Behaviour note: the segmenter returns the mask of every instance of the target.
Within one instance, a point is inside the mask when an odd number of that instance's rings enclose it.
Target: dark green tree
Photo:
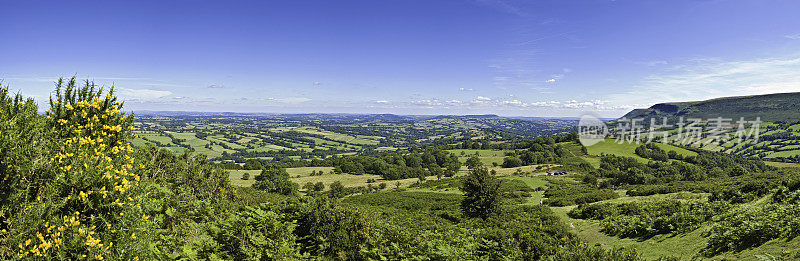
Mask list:
[[[483,166],[479,166],[471,169],[469,174],[463,183],[461,190],[464,192],[465,196],[461,204],[461,208],[466,216],[486,218],[499,212],[500,200],[500,180],[498,179]]]
[[[480,160],[480,158],[476,155],[472,155],[474,156],[471,156],[466,160],[465,165],[470,169],[474,169],[480,166],[483,166],[483,164]]]
[[[313,190],[319,192],[324,190],[325,186],[322,182],[318,182],[314,184]]]
[[[517,157],[505,157],[502,165],[504,168],[508,168],[519,167],[523,165],[523,163],[521,159]]]
[[[736,165],[728,169],[728,175],[733,177],[738,176],[746,175],[748,173],[746,169],[739,165]]]
[[[262,164],[258,161],[254,159],[248,159],[245,163],[243,167],[244,169],[249,170],[257,170],[262,168]]]
[[[255,177],[256,182],[254,183],[253,187],[260,190],[286,195],[293,195],[298,189],[298,185],[295,183],[289,180],[289,175],[284,168],[280,168],[275,164],[269,164],[263,168],[261,174]]]
[[[336,181],[329,186],[330,190],[329,191],[329,195],[333,198],[341,198],[345,196],[347,194],[346,189],[341,183],[340,181]]]

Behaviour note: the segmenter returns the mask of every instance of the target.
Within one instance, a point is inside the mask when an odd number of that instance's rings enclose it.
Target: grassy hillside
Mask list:
[[[781,162],[800,162],[800,105],[800,93],[780,93],[766,95],[735,97],[728,97],[696,102],[667,103],[657,104],[645,109],[637,109],[630,112],[623,117],[627,119],[644,119],[641,123],[645,128],[645,134],[649,129],[650,119],[656,119],[659,124],[664,117],[672,126],[660,130],[669,130],[668,143],[677,143],[707,150],[723,152]],[[679,138],[678,125],[679,117],[683,117],[685,122],[690,118],[697,118],[703,120],[698,126],[703,128],[702,132],[703,138],[687,142]],[[758,137],[745,135],[742,143],[738,142],[736,131],[739,126],[736,122],[742,117],[747,121],[754,121],[759,117],[762,123],[758,125]],[[718,144],[709,138],[714,128],[708,119],[713,119],[718,117],[727,118],[730,125],[718,134],[729,135]],[[611,121],[612,133],[617,125],[618,121]],[[747,124],[745,131],[751,131],[751,125]]]
[[[635,143],[619,142],[615,139],[607,139],[586,148],[588,154],[585,159],[597,167],[599,164],[599,159],[595,156],[599,156],[602,154],[609,154],[619,156],[636,158],[639,161],[645,163],[651,160],[643,158],[635,154],[635,149],[641,145],[641,143]],[[653,143],[660,148],[666,151],[674,151],[679,154],[685,156],[694,156],[698,153],[682,148],[662,143]]]
[[[704,101],[687,102],[665,103],[656,104],[646,109],[636,109],[623,116],[629,118],[672,117],[699,118],[705,119],[719,117],[734,118],[744,117],[747,119],[754,119],[759,116],[763,122],[773,122],[782,121],[787,122],[800,120],[800,93],[779,93],[777,94],[718,98]]]

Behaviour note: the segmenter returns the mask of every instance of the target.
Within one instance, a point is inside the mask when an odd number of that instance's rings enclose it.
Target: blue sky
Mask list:
[[[105,86],[115,85],[128,110],[175,110],[198,111],[388,113],[405,114],[496,114],[512,116],[577,116],[586,111],[609,117],[618,116],[631,109],[661,102],[697,100],[725,96],[800,91],[800,1],[502,1],[498,0],[384,1],[22,1],[0,0],[3,9],[0,25],[0,79],[12,89],[37,99],[44,106],[58,76],[88,78]]]

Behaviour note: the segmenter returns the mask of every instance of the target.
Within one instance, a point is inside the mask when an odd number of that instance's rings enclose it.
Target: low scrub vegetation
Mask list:
[[[652,201],[641,201],[615,204],[611,203],[602,203],[587,205],[581,205],[569,212],[569,216],[575,218],[600,220],[603,232],[610,235],[624,237],[646,238],[661,234],[673,233],[678,234],[692,231],[718,213],[726,211],[730,206],[724,203],[686,202],[675,200]]]
[[[548,187],[544,194],[547,199],[543,200],[545,204],[553,206],[565,206],[590,203],[616,198],[620,196],[615,191],[608,189],[598,189],[586,184],[575,182],[567,181],[551,180],[550,183],[554,185]]]

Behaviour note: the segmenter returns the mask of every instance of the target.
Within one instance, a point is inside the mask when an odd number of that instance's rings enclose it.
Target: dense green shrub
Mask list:
[[[370,247],[371,237],[371,227],[362,213],[358,210],[340,206],[335,199],[323,197],[306,197],[295,203],[289,204],[284,210],[297,225],[295,232],[299,242],[302,246],[302,252],[308,253],[315,256],[323,256],[347,259],[365,259],[365,252]]]
[[[639,184],[661,184],[679,181],[702,181],[707,179],[724,176],[722,169],[726,169],[729,176],[739,176],[746,175],[750,172],[758,173],[776,169],[766,165],[760,161],[722,153],[698,150],[696,156],[690,156],[677,160],[667,161],[663,150],[652,144],[636,148],[636,153],[648,158],[654,158],[658,160],[643,163],[631,157],[623,157],[611,155],[601,155],[601,162],[600,167],[596,172],[598,176],[612,178],[610,182],[614,185]]]
[[[669,156],[667,152],[655,145],[655,143],[646,143],[648,144],[641,145],[635,149],[635,154],[639,155],[640,157],[652,159],[654,160],[666,162],[671,158],[677,158],[677,153],[673,151],[670,151]]]
[[[579,206],[568,213],[569,217],[576,218],[601,220],[602,231],[610,235],[625,237],[641,237],[645,238],[660,234],[675,233],[684,233],[695,229],[716,214],[727,211],[730,205],[720,202],[709,203],[699,202],[685,202],[677,200],[663,200],[661,201],[642,201],[615,204],[611,203],[602,203]]]
[[[465,162],[465,167],[466,165],[469,169],[473,169],[483,165],[483,164],[480,159],[477,155],[471,155]]]
[[[792,180],[784,181],[780,187],[776,190],[772,196],[772,200],[775,202],[791,204],[795,204],[800,203],[800,179],[796,178]]]
[[[358,155],[352,155],[341,157],[332,158],[327,160],[335,167],[334,171],[337,173],[345,173],[357,175],[366,174],[372,174],[379,175],[388,180],[392,180],[410,178],[423,178],[432,175],[437,176],[446,174],[446,172],[454,172],[461,168],[461,163],[456,155],[438,148],[429,148],[421,151],[417,150],[412,150],[408,153],[388,152],[368,156]]]
[[[257,208],[247,207],[242,211],[230,214],[227,218],[210,227],[209,231],[215,242],[213,250],[205,253],[205,258],[220,258],[234,260],[285,260],[299,257],[299,245],[296,241],[296,237],[293,233],[296,226],[293,222],[287,221],[284,214],[274,212],[267,206],[263,206]]]
[[[543,200],[545,204],[553,206],[566,206],[580,204],[590,203],[620,197],[617,193],[612,190],[606,189],[597,189],[586,184],[568,181],[551,180],[552,185],[545,191],[544,195],[547,199]]]
[[[617,248],[606,250],[598,246],[590,246],[584,243],[574,243],[560,249],[553,255],[548,257],[548,260],[557,261],[626,261],[643,260],[638,252],[635,248]]]
[[[626,195],[631,196],[646,196],[658,194],[666,194],[679,192],[683,191],[696,192],[706,192],[708,189],[701,185],[695,182],[672,182],[665,184],[644,185],[636,186],[632,186],[626,193]]]
[[[770,240],[780,238],[792,239],[800,235],[800,206],[793,204],[769,204],[761,206],[742,206],[713,218],[715,222],[707,234],[708,244],[703,252],[709,256],[722,252],[732,250],[738,251],[751,247],[758,246]]]

